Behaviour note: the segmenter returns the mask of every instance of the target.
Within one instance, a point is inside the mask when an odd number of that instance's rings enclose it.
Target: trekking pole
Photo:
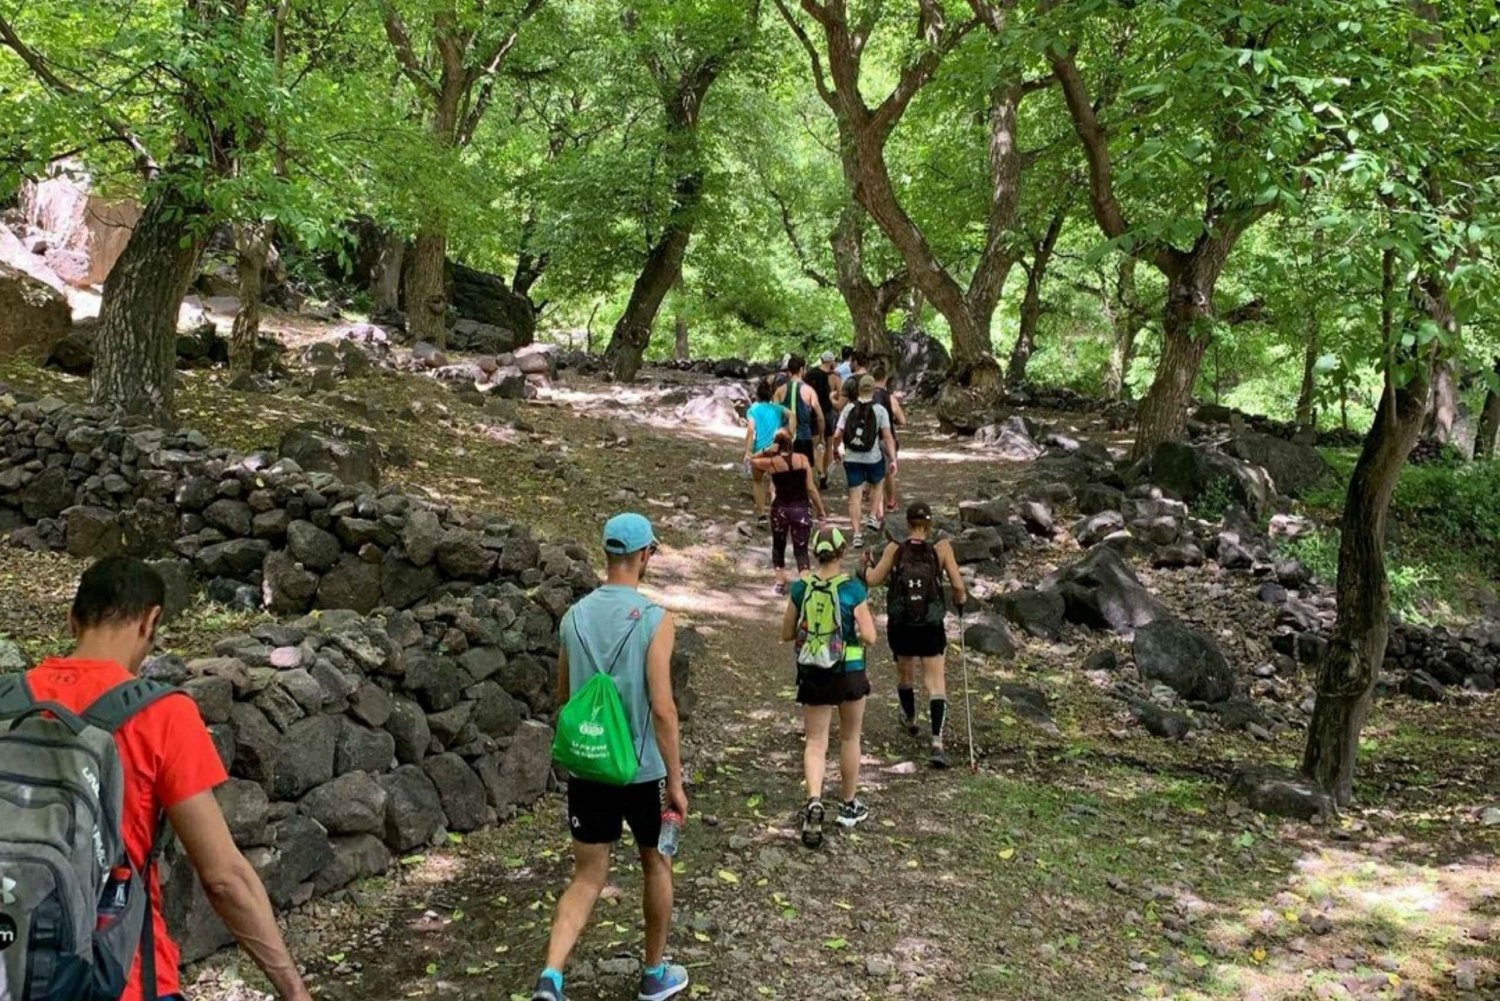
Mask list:
[[[959,618],[960,628],[960,646],[968,745],[970,769],[971,773],[977,775],[978,767],[973,734],[973,725],[966,651],[966,640],[963,609],[960,608]]]

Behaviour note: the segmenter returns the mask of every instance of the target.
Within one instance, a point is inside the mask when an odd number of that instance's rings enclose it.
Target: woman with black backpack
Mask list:
[[[912,737],[918,734],[915,691],[916,670],[920,663],[930,702],[931,742],[930,764],[936,769],[949,766],[942,742],[947,710],[945,666],[947,643],[945,621],[948,608],[942,588],[942,576],[946,574],[952,586],[954,606],[961,609],[967,600],[967,589],[950,542],[946,540],[934,541],[931,508],[924,502],[915,502],[907,508],[908,541],[888,544],[877,564],[865,572],[866,583],[871,587],[888,584],[888,640],[898,668],[898,692],[904,724]]]

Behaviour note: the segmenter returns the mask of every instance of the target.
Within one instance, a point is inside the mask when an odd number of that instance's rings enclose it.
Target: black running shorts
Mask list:
[[[836,706],[866,698],[872,691],[866,670],[847,672],[803,667],[799,666],[796,702],[804,706]]]
[[[815,456],[815,444],[812,438],[794,440],[792,452],[806,456],[810,462],[814,460]]]
[[[662,813],[666,803],[666,780],[662,780],[622,786],[613,786],[571,777],[568,788],[568,804],[569,824],[573,839],[583,844],[613,844],[621,838],[624,824],[628,824],[638,847],[643,850],[656,848],[659,839]]]
[[[941,656],[945,654],[947,643],[945,627],[943,623],[932,624],[928,623],[909,625],[888,621],[887,634],[892,654],[899,658],[917,657],[922,658]]]

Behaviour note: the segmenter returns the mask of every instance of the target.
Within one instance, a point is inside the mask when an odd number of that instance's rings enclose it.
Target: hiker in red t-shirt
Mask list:
[[[254,962],[265,972],[282,1001],[311,1001],[278,928],[264,884],[234,843],[212,789],[228,779],[210,735],[191,697],[174,694],[146,707],[115,734],[125,781],[123,836],[131,863],[143,868],[163,812],[179,838],[216,912]],[[110,689],[132,678],[152,649],[164,599],[164,585],[159,575],[141,560],[111,556],[94,564],[82,577],[69,618],[77,644],[70,658],[49,658],[26,674],[27,682],[36,701],[53,701],[79,713]],[[143,993],[141,956],[137,957],[122,1001],[180,998],[179,950],[166,931],[158,876],[154,869],[149,875],[154,915],[155,991]]]

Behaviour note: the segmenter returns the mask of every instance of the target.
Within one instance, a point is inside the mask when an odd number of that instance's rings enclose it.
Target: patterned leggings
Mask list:
[[[786,565],[786,548],[789,537],[791,542],[799,572],[810,569],[809,542],[813,523],[809,504],[805,502],[785,504],[774,502],[771,511],[772,537],[773,541],[772,556],[773,568],[784,569]]]

